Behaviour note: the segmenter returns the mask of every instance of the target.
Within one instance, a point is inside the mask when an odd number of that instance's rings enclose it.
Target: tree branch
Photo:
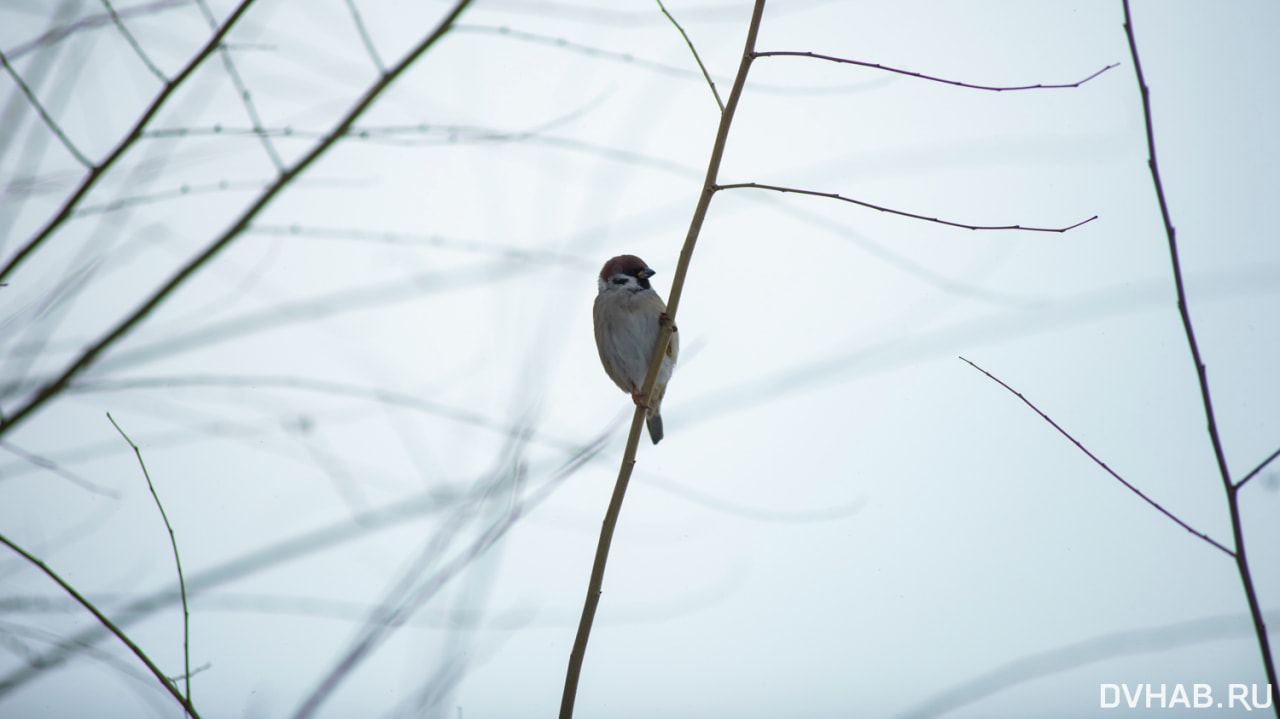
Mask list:
[[[713,147],[703,187],[680,255],[668,300],[666,314],[669,321],[661,324],[653,355],[640,393],[645,399],[644,405],[651,404],[658,373],[674,328],[680,297],[692,254],[711,201],[717,189],[716,180],[733,118],[754,56],[754,48],[766,0],[756,0],[748,30],[740,66],[723,112]],[[639,405],[635,411],[614,491],[603,522],[583,610],[569,661],[559,715],[560,719],[571,719],[582,665],[594,618],[599,602],[605,568],[614,530],[633,468],[645,412]]]
[[[132,33],[128,30],[120,16],[108,0],[101,0],[116,27],[146,66],[162,83],[168,83],[169,79],[164,74],[153,62],[144,51]]]
[[[1234,558],[1235,552],[1206,535],[1196,530],[1146,495],[1119,475],[1023,395],[984,369],[964,357],[959,358],[1015,395],[1103,469],[1131,491],[1157,510],[1186,530],[1221,551]]]
[[[1237,492],[1247,482],[1256,476],[1275,459],[1280,456],[1280,449],[1278,449],[1270,455],[1238,482],[1234,485]]]
[[[132,313],[86,350],[59,376],[46,384],[30,399],[0,423],[0,437],[64,389],[70,381],[91,365],[106,350],[127,334],[196,272],[239,236],[277,195],[349,131],[353,124],[394,81],[428,49],[447,33],[456,19],[469,4],[471,0],[459,0],[438,25],[393,68],[379,79],[337,124],[324,139],[292,167],[282,173],[228,229],[183,267]]]
[[[201,719],[193,705],[183,697],[176,687],[166,676],[134,642],[118,628],[90,602],[45,564],[0,534],[0,543],[4,544],[41,570],[97,618],[99,622],[122,641],[147,667],[173,697],[181,704],[188,715],[195,719]]]
[[[192,674],[189,651],[189,610],[187,599],[186,587],[175,534],[143,460],[140,450],[108,412],[108,419],[133,450],[138,460],[170,538],[177,571],[183,615],[183,644],[185,695],[187,705],[191,704],[191,694],[190,681]]]
[[[369,34],[354,0],[346,0],[346,3],[352,16],[353,21],[357,29],[363,43],[375,66],[379,72],[385,74],[386,70],[385,66]]]
[[[173,93],[220,44],[228,32],[243,16],[254,0],[243,0],[208,42],[178,75],[168,82],[146,111],[142,115],[129,133],[101,163],[93,167],[77,189],[64,203],[56,215],[13,256],[0,270],[0,283],[6,278],[36,249],[66,222],[78,204],[101,178],[142,135],[144,129]],[[0,421],[0,434],[6,424]]]
[[[769,51],[755,53],[756,57],[804,57],[870,68],[926,80],[965,88],[998,92],[1043,89],[1061,89],[1078,87],[1112,69],[1118,67],[1118,63],[1110,64],[1079,81],[1063,84],[1042,84],[1015,86],[993,86],[967,83],[896,68],[879,64],[836,57],[812,52],[792,51]]]
[[[887,213],[959,228],[973,230],[1015,230],[1041,232],[1063,233],[1081,226],[1097,219],[1096,215],[1068,226],[1059,228],[1049,228],[1015,225],[989,226],[960,223],[894,209],[846,197],[836,193],[830,193],[750,182],[715,186],[714,190],[741,189],[760,189],[783,193],[793,193],[834,199]]]
[[[719,108],[722,113],[724,112],[724,105],[719,95],[714,82],[710,76],[697,51],[691,40],[683,28],[664,6],[661,0],[656,0],[662,12],[671,22],[681,34],[692,53],[703,75],[711,90]]]
[[[1149,91],[1143,75],[1128,0],[1122,0],[1125,18],[1124,27],[1130,49],[1136,79],[1141,95],[1148,152],[1148,163],[1166,234],[1177,297],[1177,304],[1197,376],[1209,436],[1222,483],[1226,493],[1235,549],[1234,556],[1237,568],[1251,613],[1268,683],[1273,687],[1280,686],[1260,605],[1253,583],[1245,547],[1238,499],[1239,485],[1233,484],[1227,464],[1214,413],[1205,365],[1201,357],[1194,332],[1181,271],[1176,238],[1158,167]],[[1280,701],[1273,703],[1275,714],[1280,719]]]
[[[47,126],[74,157],[88,169],[94,169],[93,163],[78,149],[46,110],[35,95],[12,66],[4,53],[0,51],[0,62],[8,72],[14,81]]]
[[[244,106],[255,131],[269,158],[279,173],[284,173],[285,166],[269,136],[263,132],[263,125],[250,92],[242,77],[239,73],[231,57],[229,46],[224,42],[218,49],[225,68]],[[209,8],[206,0],[195,0],[206,16],[211,26],[216,29],[216,20],[212,12]]]

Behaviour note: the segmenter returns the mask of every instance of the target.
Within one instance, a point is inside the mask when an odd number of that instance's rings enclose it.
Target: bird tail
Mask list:
[[[647,411],[646,423],[651,440],[654,445],[658,444],[663,438],[663,424],[660,412],[660,408],[663,397],[665,393],[665,385],[660,385],[656,387],[652,401],[652,407]]]
[[[663,437],[663,427],[661,415],[656,413],[647,417],[646,423],[651,440],[654,445],[658,444]]]

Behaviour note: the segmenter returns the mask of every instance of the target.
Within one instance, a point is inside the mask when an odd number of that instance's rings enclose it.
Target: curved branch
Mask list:
[[[1096,215],[1068,226],[1059,228],[1050,228],[1016,225],[989,226],[960,223],[894,209],[846,197],[836,193],[830,193],[750,182],[715,186],[714,190],[739,189],[761,189],[784,193],[802,194],[838,200],[892,214],[954,227],[972,230],[1015,230],[1041,232],[1062,233],[1077,228],[1098,218]]]
[[[879,64],[836,57],[812,52],[798,51],[769,51],[756,53],[755,57],[803,57],[870,68],[926,80],[965,88],[997,92],[1042,89],[1061,89],[1078,87],[1112,69],[1119,66],[1119,63],[1113,63],[1076,82],[1061,84],[1042,84],[1015,86],[993,86],[967,83],[938,77]]]
[[[199,715],[192,704],[183,697],[176,687],[136,644],[90,602],[44,563],[0,534],[0,543],[4,544],[41,570],[81,604],[86,609],[95,616],[101,624],[122,641],[147,667],[166,689],[183,707],[187,714],[195,719],[199,719]]]

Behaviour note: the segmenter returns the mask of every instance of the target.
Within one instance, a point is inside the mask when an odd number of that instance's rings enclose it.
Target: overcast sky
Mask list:
[[[615,539],[578,695],[578,717],[1073,717],[1147,712],[1103,707],[1108,684],[1207,685],[1224,704],[1231,684],[1266,683],[1235,562],[1133,494],[1010,392],[959,359],[963,356],[1008,383],[1125,479],[1197,531],[1232,547],[1231,523],[1181,322],[1120,0],[1047,3],[775,0],[764,13],[757,50],[809,51],[987,87],[1070,84],[1114,66],[1078,88],[991,92],[800,56],[756,59],[732,127],[719,180],[813,190],[965,225],[1061,228],[1098,216],[1068,233],[964,230],[823,198],[736,188],[715,196],[678,305],[682,355],[664,400],[665,441],[642,445]],[[289,717],[314,698],[317,717],[526,717],[554,715],[632,405],[601,370],[589,314],[600,264],[617,253],[645,258],[666,297],[711,152],[720,111],[683,38],[655,3],[477,0],[454,29],[397,79],[339,141],[269,202],[247,228],[51,400],[0,437],[0,533],[37,556],[120,623],[167,675],[183,674],[183,622],[169,537],[135,455],[106,413],[136,442],[174,531],[190,595],[191,696],[204,717]],[[0,293],[0,408],[9,417],[234,225],[279,175],[299,162],[449,10],[444,3],[257,0],[74,208],[74,215],[4,278]],[[1132,3],[1164,185],[1228,467],[1237,481],[1280,447],[1280,83],[1280,5],[1143,0]],[[0,5],[0,48],[48,117],[44,119],[8,72],[0,78],[0,260],[6,264],[52,219],[212,36],[210,20],[194,1],[112,3],[128,36],[97,2],[9,0]],[[0,552],[0,716],[179,717],[182,711],[138,661],[33,565]],[[1261,604],[1280,627],[1280,463],[1263,470],[1239,492],[1244,538]],[[750,2],[668,1],[725,98],[742,55]],[[329,694],[316,692],[371,631],[378,639]],[[31,669],[67,640],[90,643],[53,668]],[[208,0],[217,25],[238,3]],[[392,606],[404,626],[373,633]]]

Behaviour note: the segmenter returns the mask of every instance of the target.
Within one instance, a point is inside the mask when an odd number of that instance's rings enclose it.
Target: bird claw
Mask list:
[[[672,321],[666,312],[662,312],[659,316],[658,320],[660,327],[665,326],[672,323]],[[677,330],[673,323],[672,328],[673,333]]]
[[[640,393],[638,390],[631,393],[633,401],[637,407],[645,409],[646,411],[651,408],[643,402],[644,397]]]

